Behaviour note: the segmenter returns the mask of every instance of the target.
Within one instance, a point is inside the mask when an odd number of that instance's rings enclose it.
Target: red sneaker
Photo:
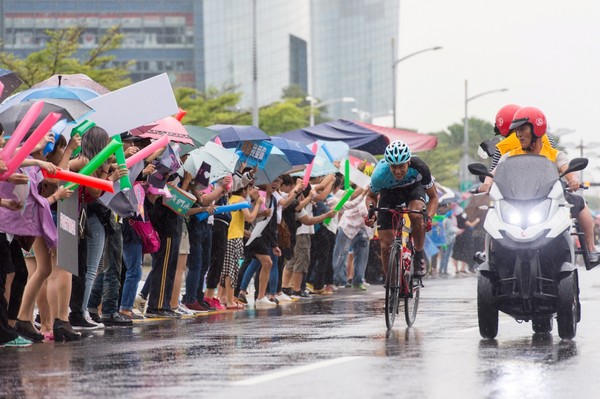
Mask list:
[[[194,312],[207,312],[210,310],[204,306],[197,301],[192,302],[194,303],[188,303],[184,305],[190,310]]]

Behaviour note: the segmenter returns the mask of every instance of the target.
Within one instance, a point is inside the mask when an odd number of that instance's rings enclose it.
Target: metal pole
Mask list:
[[[309,125],[310,127],[314,126],[315,118],[314,112],[315,108],[315,102],[316,101],[312,100],[310,102],[310,114]]]
[[[464,108],[465,116],[464,116],[463,153],[463,158],[461,164],[461,190],[464,190],[463,184],[466,188],[466,183],[469,179],[468,178],[468,155],[469,143],[468,120],[468,84],[466,79],[465,81],[465,87]]]
[[[392,100],[393,106],[393,128],[396,128],[396,90],[397,92],[396,83],[396,64],[397,66],[396,59],[395,42],[394,38],[391,39],[392,51],[392,92],[393,102]]]
[[[256,0],[253,0],[252,4],[253,12],[253,46],[252,51],[253,55],[252,68],[253,77],[252,88],[253,91],[252,96],[252,124],[257,127],[259,127],[258,97],[257,78],[257,8],[257,4]]]

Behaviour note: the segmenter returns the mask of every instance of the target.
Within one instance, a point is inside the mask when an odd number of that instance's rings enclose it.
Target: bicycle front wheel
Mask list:
[[[400,286],[400,271],[399,273],[401,259],[400,252],[400,247],[397,245],[393,245],[391,249],[388,265],[387,276],[385,302],[385,318],[387,329],[390,330],[393,326],[396,314],[398,313]]]
[[[420,284],[419,280],[412,277],[412,270],[409,271],[403,270],[404,274],[404,283],[407,290],[407,294],[404,300],[404,306],[405,320],[409,328],[413,325],[416,318],[418,307],[420,295]],[[415,267],[414,263],[411,268]]]

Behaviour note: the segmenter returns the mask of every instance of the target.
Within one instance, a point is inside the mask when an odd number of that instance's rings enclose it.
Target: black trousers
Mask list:
[[[148,310],[170,310],[170,303],[173,289],[173,285],[177,267],[181,237],[180,234],[173,237],[161,237],[161,243],[159,251],[153,255],[151,276],[150,281],[150,288],[148,300]]]
[[[310,277],[308,281],[313,283],[314,288],[318,290],[323,288],[325,284],[333,284],[333,268],[332,263],[333,251],[335,243],[336,235],[327,228],[323,226],[313,235],[311,245],[311,261],[308,274]]]
[[[13,268],[11,264],[10,249],[9,244],[4,233],[0,233],[0,345],[14,340],[18,335],[14,329],[9,326],[8,321],[9,320],[8,313],[8,305],[4,296],[5,290],[5,285],[7,273],[8,270],[12,271]]]
[[[211,255],[210,267],[209,268],[206,280],[207,289],[216,289],[218,285],[224,262],[227,242],[228,224],[215,219],[213,229]]]

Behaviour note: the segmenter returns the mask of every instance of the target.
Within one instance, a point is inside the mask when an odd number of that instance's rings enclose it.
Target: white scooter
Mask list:
[[[570,215],[571,205],[565,200],[564,191],[560,178],[567,173],[584,169],[589,161],[584,158],[573,159],[564,173],[559,176],[556,164],[539,155],[521,155],[508,158],[497,166],[494,177],[483,163],[469,164],[470,173],[480,176],[492,176],[494,181],[489,193],[491,201],[484,225],[486,231],[485,256],[480,258],[478,285],[478,316],[480,335],[487,339],[494,339],[498,332],[498,312],[502,311],[519,321],[531,321],[534,333],[546,334],[552,332],[553,318],[557,318],[559,336],[563,339],[572,339],[576,334],[576,328],[581,316],[577,268],[575,266],[575,251],[571,233],[573,222]]]

